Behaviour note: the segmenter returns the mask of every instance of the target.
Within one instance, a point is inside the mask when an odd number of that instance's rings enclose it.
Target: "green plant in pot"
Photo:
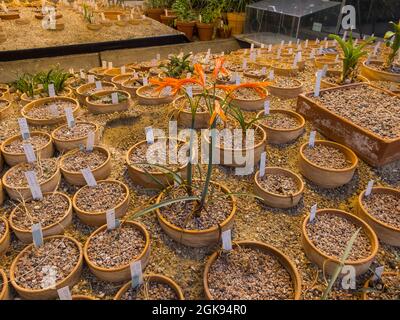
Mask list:
[[[35,90],[36,92],[38,82],[36,77],[35,76],[31,74],[25,73],[18,79],[12,83],[12,85],[16,90],[30,98],[34,98]]]
[[[224,38],[222,39],[230,38],[232,33],[232,29],[228,24],[227,25],[223,19],[222,21],[221,19],[220,24],[217,29],[219,39],[220,38]]]
[[[177,29],[185,34],[189,40],[192,40],[194,28],[196,24],[195,19],[195,14],[193,8],[192,2],[189,0],[176,0],[172,6],[172,8],[177,16],[176,25]]]
[[[221,16],[221,6],[218,0],[210,0],[205,7],[200,10],[199,20],[196,24],[200,41],[208,41],[212,39],[214,32],[214,28],[216,20]]]
[[[384,37],[386,41],[386,46],[390,48],[391,50],[384,64],[384,67],[387,71],[392,72],[400,73],[400,66],[395,64],[394,62],[397,54],[398,54],[400,47],[400,20],[397,24],[393,22],[389,22],[393,29],[393,31],[387,31]]]
[[[145,3],[146,10],[145,11],[146,16],[157,21],[162,22],[161,20],[161,16],[164,12],[166,5],[168,1],[164,0],[146,0]]]
[[[245,13],[246,6],[255,1],[251,0],[225,0],[224,7],[227,12],[228,25],[232,28],[232,34],[239,34],[243,33],[246,18]]]
[[[178,55],[174,55],[170,57],[168,63],[164,65],[164,64],[159,67],[164,70],[164,72],[167,77],[174,78],[178,79],[186,77],[187,72],[188,73],[192,73],[193,72],[193,68],[190,63],[189,56],[190,58],[190,53],[182,56]]]
[[[175,21],[177,17],[174,11],[167,8],[171,8],[171,7],[174,2],[174,0],[165,0],[165,6],[164,13],[160,16],[161,20],[162,23],[171,27],[174,27],[175,23]]]

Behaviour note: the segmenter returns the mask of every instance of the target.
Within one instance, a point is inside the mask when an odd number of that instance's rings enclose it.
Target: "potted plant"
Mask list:
[[[165,0],[146,0],[145,3],[146,8],[145,11],[146,16],[157,21],[162,22],[161,20],[161,16],[164,12]]]
[[[90,95],[86,97],[86,104],[88,111],[94,114],[111,113],[118,111],[124,111],[128,110],[129,106],[129,102],[131,98],[131,96],[128,92],[120,90],[110,89],[112,90],[102,90]],[[116,94],[116,102],[113,98],[113,94]]]
[[[217,19],[220,15],[220,6],[219,1],[212,0],[207,2],[206,6],[200,10],[200,14],[201,20],[197,21],[196,25],[199,38],[200,41],[207,41],[211,40],[214,34],[214,26]]]
[[[94,15],[87,4],[83,4],[83,17],[86,23],[87,28],[90,30],[96,31],[101,29],[103,25],[99,23],[95,23]]]
[[[160,67],[163,71],[164,75],[170,78],[174,78],[179,79],[185,77],[189,73],[193,73],[194,69],[191,65],[190,57],[191,55],[189,52],[188,54],[180,55],[174,55],[170,56],[167,63],[165,64],[161,64]]]
[[[196,24],[195,19],[196,18],[193,9],[191,0],[176,0],[172,6],[172,10],[173,9],[177,16],[176,24],[178,31],[182,32],[186,35],[189,40],[192,40],[194,28]]]
[[[174,0],[169,0],[171,1],[166,1],[165,7],[167,8],[164,11],[164,14],[161,15],[161,22],[171,27],[174,27],[175,23],[175,20],[177,17],[174,11],[168,8],[170,8],[174,2]]]
[[[217,27],[217,33],[219,38],[226,39],[231,37],[232,31],[232,27],[226,24],[225,23],[225,22],[221,20],[221,24]]]
[[[246,19],[245,11],[246,5],[250,4],[253,0],[226,0],[227,4],[226,3],[227,15],[228,23],[232,30],[232,34],[234,35],[243,33],[245,21]]]

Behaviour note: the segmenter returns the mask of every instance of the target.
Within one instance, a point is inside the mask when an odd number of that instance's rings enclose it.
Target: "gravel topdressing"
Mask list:
[[[218,190],[216,186],[210,184],[208,196],[206,201],[205,208],[201,212],[199,216],[196,216],[193,212],[196,204],[192,202],[180,202],[172,204],[166,207],[160,208],[161,215],[168,221],[174,225],[189,230],[204,230],[216,226],[226,220],[232,209],[232,204],[229,197],[223,192]],[[187,196],[186,192],[182,187],[172,189],[170,193],[162,200],[167,199],[178,198]],[[193,190],[193,195],[200,196],[202,190],[203,184],[192,184],[196,187]]]
[[[288,77],[276,77],[272,84],[274,87],[287,88],[294,88],[300,86],[300,84],[292,78]]]
[[[71,140],[86,137],[90,131],[95,131],[97,127],[93,124],[87,123],[78,123],[80,122],[76,123],[74,127],[70,128],[68,126],[64,126],[58,130],[54,132],[54,136],[59,139],[64,140]]]
[[[392,139],[400,137],[400,99],[368,86],[358,86],[360,87],[322,92],[319,98],[312,97],[312,99],[318,101],[324,107],[333,112],[372,132],[383,138]]]
[[[33,246],[21,256],[16,265],[15,272],[15,278],[18,285],[28,289],[43,289],[52,285],[52,281],[48,280],[54,274],[57,283],[66,278],[72,271],[79,261],[79,249],[74,242],[65,238],[54,238],[44,242],[44,243],[41,247],[37,248]]]
[[[345,154],[338,149],[333,147],[321,144],[317,144],[313,147],[306,146],[303,151],[304,156],[311,162],[321,167],[333,169],[343,169],[351,167],[352,163],[347,158]]]
[[[59,221],[64,217],[69,206],[69,203],[65,197],[59,194],[55,193],[56,194],[48,194],[44,195],[42,200],[32,200],[28,202],[25,202],[25,209],[22,204],[18,206],[12,219],[12,223],[18,228],[26,231],[30,230],[32,225],[36,223],[41,223],[42,229],[53,224]]]
[[[296,118],[289,115],[285,113],[279,112],[273,112],[263,118],[263,119],[259,121],[266,126],[276,129],[293,129],[299,127],[300,123],[299,122]]]
[[[257,179],[262,188],[267,191],[275,194],[287,196],[296,193],[299,189],[298,185],[295,179],[289,176],[283,174],[275,173],[274,174],[270,173],[266,173],[261,179],[258,175]]]
[[[1,239],[4,235],[6,231],[6,226],[3,220],[0,220],[0,237]]]
[[[107,158],[107,154],[105,152],[95,149],[92,151],[80,150],[76,150],[65,155],[62,160],[60,165],[62,169],[71,172],[80,172],[80,170],[89,167],[92,171],[98,168],[106,162]]]
[[[140,255],[140,253],[144,250],[146,242],[144,236],[140,230],[136,227],[125,223],[121,228],[117,228],[113,230],[105,230],[98,232],[95,236],[91,238],[88,247],[88,256],[91,262],[97,266],[109,269],[127,265]]]
[[[31,163],[22,163],[15,166],[11,168],[7,171],[6,180],[7,184],[13,187],[29,187],[25,176],[25,171],[34,171],[39,184],[46,182],[49,179],[56,173],[58,167],[56,160],[52,159],[44,159],[39,162]]]
[[[158,282],[145,280],[143,284],[139,288],[135,288],[135,289],[131,287],[121,296],[121,300],[178,300],[178,297],[174,289],[167,284]]]
[[[97,92],[103,90],[113,90],[117,89],[113,86],[109,85],[103,85],[103,83],[101,89],[97,89],[96,87],[88,88],[86,92],[80,93],[85,96],[89,96],[96,93]]]
[[[91,103],[100,105],[105,104],[109,105],[114,104],[112,101],[112,94],[110,93],[111,94],[102,95],[98,95],[94,94],[90,95],[89,100]],[[127,101],[128,97],[128,96],[117,91],[118,103],[121,103]]]
[[[76,106],[74,103],[68,101],[62,100],[55,100],[53,101],[44,103],[40,105],[35,106],[29,110],[26,114],[30,117],[34,119],[38,119],[47,120],[60,117],[65,114],[64,108],[70,107],[73,111]]]
[[[240,88],[234,91],[231,95],[234,99],[243,100],[258,100],[263,99],[259,96],[261,95],[253,88],[249,88],[243,87],[245,88]]]
[[[167,91],[169,90],[166,88],[165,88],[160,91],[156,90],[158,88],[155,86],[147,86],[140,90],[140,95],[142,95],[148,98],[156,98],[167,97],[171,96],[171,93]]]
[[[276,257],[259,249],[246,248],[235,248],[231,251],[222,253],[214,262],[210,268],[208,276],[208,284],[210,292],[213,298],[219,300],[232,300],[236,299],[251,300],[285,300],[294,298],[294,286],[291,277],[289,273]]]
[[[97,186],[91,187],[85,187],[79,190],[76,199],[76,203],[79,209],[84,210],[91,213],[100,213],[110,209],[112,209],[122,203],[126,196],[125,190],[121,185],[117,183],[107,182],[99,182]]]
[[[7,152],[15,154],[18,153],[24,153],[24,151],[23,147],[24,143],[30,143],[35,151],[43,147],[47,144],[49,143],[49,137],[45,135],[41,134],[42,135],[31,135],[29,139],[23,140],[22,137],[18,137],[20,138],[14,140],[10,143],[6,145],[4,145],[4,150]]]
[[[388,275],[384,274],[380,280],[374,282],[370,282],[369,289],[367,295],[369,300],[400,300],[400,275]]]
[[[344,252],[348,242],[352,236],[359,228],[359,227],[346,218],[332,214],[317,214],[312,223],[308,222],[306,226],[306,231],[309,238],[314,245],[320,250],[327,255],[340,259]],[[364,230],[362,228],[354,242],[347,261],[354,261],[366,258],[370,255],[372,249],[370,240]]]
[[[372,193],[367,197],[362,197],[362,203],[366,210],[370,214],[380,221],[381,221],[393,227],[400,229],[400,198],[392,194],[376,193]]]

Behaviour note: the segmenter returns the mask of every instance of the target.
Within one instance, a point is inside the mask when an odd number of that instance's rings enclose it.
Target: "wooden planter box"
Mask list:
[[[368,130],[333,112],[311,99],[313,93],[299,94],[297,105],[297,111],[313,124],[321,133],[331,140],[344,144],[356,152],[359,157],[372,166],[377,167],[390,163],[396,160],[400,159],[400,137],[393,139],[385,139]],[[397,96],[391,92],[377,87],[370,84],[351,84],[345,86],[330,88],[321,91],[321,93],[336,90],[342,90],[346,88],[360,86],[369,86],[373,90],[385,91],[388,95]]]

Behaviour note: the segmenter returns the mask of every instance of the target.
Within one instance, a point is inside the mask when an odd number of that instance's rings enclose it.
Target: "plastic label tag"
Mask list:
[[[48,87],[48,91],[49,97],[55,97],[55,91],[54,84],[49,84]]]
[[[265,175],[266,159],[266,152],[262,152],[261,154],[260,163],[260,171],[259,176],[262,177]]]
[[[117,224],[115,217],[115,210],[113,209],[109,209],[111,210],[107,210],[106,213],[107,228],[108,230],[112,230],[116,228]]]
[[[311,207],[310,212],[310,220],[308,221],[313,222],[316,216],[317,206],[317,204],[315,204]]]
[[[73,114],[72,108],[70,107],[66,107],[64,110],[66,115],[67,123],[69,128],[73,128],[75,125],[75,120]]]
[[[107,61],[103,60],[102,61],[102,68],[107,68]]]
[[[59,297],[60,300],[72,300],[72,296],[68,286],[64,287],[59,289],[57,289],[57,293]]]
[[[20,129],[21,135],[24,141],[25,140],[30,138],[30,134],[29,129],[26,118],[18,118],[18,122]]]
[[[130,271],[131,275],[132,285],[133,288],[137,288],[139,286],[143,283],[143,276],[142,269],[141,260],[137,260],[139,261],[135,261],[130,264]]]
[[[270,81],[274,80],[274,70],[270,70],[268,78],[270,79],[268,80],[272,80]]]
[[[261,75],[266,75],[266,67],[263,67],[261,70]]]
[[[314,147],[315,143],[316,133],[316,131],[311,131],[310,133],[309,140],[309,144],[308,142],[309,147]]]
[[[148,85],[148,79],[149,78],[145,77],[143,79],[143,85],[146,86]]]
[[[187,88],[186,86],[186,92],[189,97],[189,98],[193,98],[193,93],[192,86],[188,86]]]
[[[91,171],[90,168],[85,168],[80,170],[85,180],[87,185],[91,187],[93,187],[97,185],[97,184],[96,180]]]
[[[372,193],[372,189],[374,184],[374,180],[370,180],[368,183],[366,190],[364,195],[367,197]]]
[[[264,115],[269,115],[270,113],[270,101],[268,100],[267,99],[264,103]]]
[[[109,61],[108,64],[108,69],[114,68],[113,67],[113,62]]]
[[[36,200],[41,200],[43,197],[40,187],[40,186],[37,179],[36,174],[34,171],[26,171],[25,174],[26,179],[32,195],[32,198]]]
[[[314,94],[315,97],[318,97],[320,95],[321,79],[322,81],[323,70],[319,70],[317,73],[316,81],[315,85]]]
[[[88,77],[88,83],[94,83],[95,82],[95,78],[94,75],[89,74]]]
[[[23,147],[24,151],[27,161],[27,162],[32,163],[36,161],[36,158],[32,144],[28,143],[23,143]]]
[[[117,92],[113,92],[111,95],[112,100],[112,104],[117,104],[119,103],[118,94]]]
[[[31,229],[33,241],[34,246],[37,248],[41,247],[43,244],[43,234],[42,230],[41,223],[37,223],[32,225]]]
[[[376,267],[374,271],[374,275],[373,276],[372,281],[377,281],[375,280],[381,279],[382,275],[384,271],[384,266],[378,266],[380,267]]]
[[[102,90],[102,85],[101,81],[96,81],[95,84],[96,91]]]
[[[86,151],[90,151],[89,152],[93,151],[94,144],[95,140],[95,133],[92,131],[88,132],[88,134],[86,144]]]
[[[222,236],[222,248],[225,250],[232,250],[232,242],[231,233],[231,229],[224,231],[221,236]]]
[[[145,128],[146,140],[148,144],[153,144],[154,142],[154,135],[152,127],[147,127]]]

